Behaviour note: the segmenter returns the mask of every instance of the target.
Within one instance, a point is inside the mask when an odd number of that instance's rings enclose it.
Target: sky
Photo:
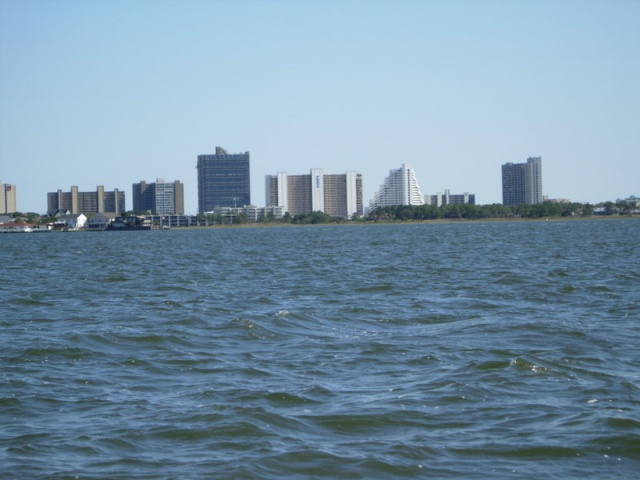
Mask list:
[[[549,197],[596,203],[640,194],[640,0],[511,1],[331,0],[218,1],[196,0],[0,0],[0,182],[16,185],[19,211],[46,212],[46,193],[77,186],[82,191],[95,191],[97,185],[125,191],[128,210],[132,208],[131,187],[136,181],[183,181],[186,213],[197,213],[197,155],[214,153],[217,145],[232,153],[251,152],[251,203],[264,207],[264,176],[283,171],[295,176],[320,167],[329,175],[354,170],[363,175],[365,206],[391,170],[407,163],[414,167],[423,194],[474,192],[478,204],[501,203],[501,164],[525,162],[528,156],[542,156],[543,193]]]

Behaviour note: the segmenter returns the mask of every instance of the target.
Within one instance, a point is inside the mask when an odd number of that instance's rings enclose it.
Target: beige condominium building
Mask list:
[[[274,206],[282,206],[284,211],[292,215],[305,214],[317,211],[336,217],[350,218],[355,215],[363,215],[363,204],[362,175],[353,171],[349,171],[344,174],[324,174],[323,169],[315,168],[305,175],[289,175],[281,171],[276,175],[266,175],[265,198],[267,207]]]
[[[114,213],[119,214],[125,212],[125,192],[117,189],[110,191],[105,191],[104,186],[98,186],[95,192],[80,192],[77,186],[72,186],[69,192],[60,191],[47,193],[47,209],[48,213],[53,214],[60,210],[68,211],[72,214],[85,213]]]
[[[0,181],[0,214],[7,213],[12,213],[17,211],[16,190],[15,185],[5,184]]]

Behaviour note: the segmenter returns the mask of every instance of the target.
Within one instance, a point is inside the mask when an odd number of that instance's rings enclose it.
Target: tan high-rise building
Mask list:
[[[53,214],[60,210],[68,211],[72,214],[85,213],[114,213],[119,214],[125,212],[125,193],[116,189],[112,191],[105,191],[103,186],[98,186],[95,192],[80,192],[77,186],[72,186],[69,192],[60,191],[47,193],[47,209],[48,213]]]
[[[3,184],[0,180],[0,214],[5,213],[13,213],[17,211],[16,189],[15,185]]]
[[[290,215],[305,214],[317,211],[336,217],[350,218],[354,215],[363,215],[362,175],[352,171],[343,174],[331,175],[325,175],[322,169],[311,169],[310,174],[306,175],[291,175],[281,172],[276,175],[267,175],[265,186],[266,206],[282,206]]]

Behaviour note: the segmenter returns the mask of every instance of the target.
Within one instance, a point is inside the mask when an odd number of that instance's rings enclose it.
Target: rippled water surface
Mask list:
[[[213,229],[136,232],[0,235],[0,478],[158,479],[261,478],[527,478],[637,478],[640,466],[640,220],[578,221]]]

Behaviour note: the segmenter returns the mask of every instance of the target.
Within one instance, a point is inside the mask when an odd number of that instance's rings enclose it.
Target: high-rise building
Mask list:
[[[216,153],[212,155],[199,155],[197,164],[198,180],[198,202],[199,212],[213,211],[217,207],[237,207],[251,204],[250,193],[250,159],[249,152],[237,154],[228,154],[222,147],[216,147]]]
[[[439,192],[435,195],[424,195],[424,203],[427,205],[433,205],[437,206],[461,204],[475,204],[475,194],[470,194],[466,192],[462,194],[450,194],[450,189],[445,189],[443,193]]]
[[[13,213],[17,211],[16,189],[15,185],[3,184],[0,180],[0,213]]]
[[[118,214],[125,211],[125,193],[116,189],[113,192],[105,191],[103,186],[98,186],[95,192],[79,192],[77,186],[72,186],[70,192],[62,192],[62,190],[47,193],[47,210],[51,215],[60,210],[68,211],[72,214],[103,213],[114,213]]]
[[[401,168],[397,169],[391,170],[381,186],[374,196],[370,203],[369,209],[373,210],[380,207],[400,205],[423,205],[423,199],[414,169],[409,164],[402,164]]]
[[[288,175],[280,171],[277,175],[267,175],[265,186],[265,199],[267,207],[274,206],[282,206],[284,211],[291,215],[306,214],[316,211],[322,212],[335,217],[350,218],[354,215],[363,215],[362,175],[350,170],[344,174],[324,174],[322,169],[310,169],[310,175]]]
[[[169,182],[165,183],[163,179],[157,179],[155,183],[147,183],[143,181],[133,184],[133,211],[148,211],[155,215],[184,215],[184,185],[179,181]]]
[[[541,156],[536,157],[529,157],[526,163],[507,163],[502,165],[502,182],[503,204],[508,206],[512,205],[531,204],[541,203],[543,201],[542,186],[542,177]]]

